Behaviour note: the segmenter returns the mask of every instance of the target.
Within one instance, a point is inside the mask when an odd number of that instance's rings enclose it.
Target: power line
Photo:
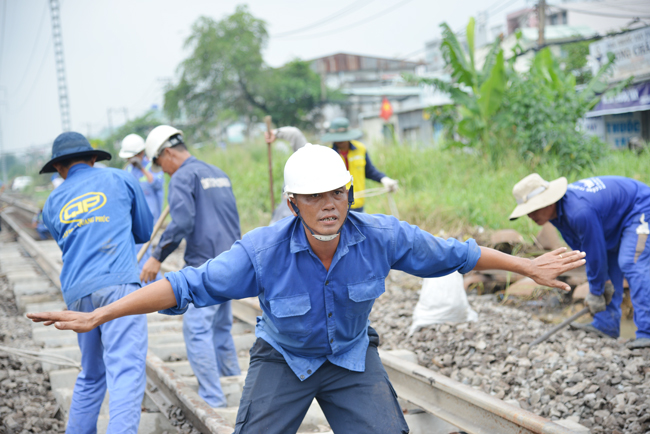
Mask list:
[[[500,12],[509,6],[518,1],[519,0],[510,0],[510,1],[503,5],[495,11],[491,13],[494,15]]]
[[[33,60],[43,27],[44,22],[47,12],[47,2],[44,5],[43,11],[38,29],[38,32],[33,45],[28,62],[19,85],[15,87],[12,93],[14,97],[17,95],[25,82]]]
[[[311,39],[333,34],[340,31],[349,30],[355,26],[365,24],[370,22],[414,0],[404,0],[396,4],[375,14],[371,16],[350,24],[333,29],[325,32],[309,35],[298,36],[302,39]]]
[[[322,25],[327,23],[336,18],[346,13],[352,12],[353,10],[358,9],[365,6],[375,0],[357,0],[357,1],[345,7],[331,15],[323,19],[306,26],[300,28],[277,34],[270,36],[276,38],[280,38],[288,36],[296,33],[300,33],[306,30],[311,30]],[[356,5],[361,4],[361,7]]]
[[[50,44],[48,43],[42,59],[37,73],[34,79],[26,97],[23,102],[18,109],[14,111],[14,115],[20,113],[26,107],[37,84],[43,70],[44,65],[50,51]]]

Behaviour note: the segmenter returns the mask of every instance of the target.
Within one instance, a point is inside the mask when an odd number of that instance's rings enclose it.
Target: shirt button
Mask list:
[[[300,377],[301,380],[305,378],[304,374],[303,376],[302,374]]]
[[[330,343],[333,343],[333,339],[334,338],[330,339]]]
[[[329,319],[330,318],[332,317],[332,313],[330,312],[328,315]]]
[[[311,374],[312,372],[313,371],[309,370],[308,369],[307,374]]]
[[[326,280],[325,285],[327,286],[329,284],[329,280]]]

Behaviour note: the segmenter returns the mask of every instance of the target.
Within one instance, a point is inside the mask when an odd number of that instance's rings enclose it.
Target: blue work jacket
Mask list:
[[[70,167],[66,181],[49,195],[43,210],[43,220],[63,252],[63,266],[60,277],[63,296],[67,305],[100,289],[115,285],[140,282],[134,243],[147,242],[153,229],[153,217],[147,205],[142,191],[134,178],[123,171],[109,168],[93,168],[86,164],[77,164]]]
[[[586,267],[590,290],[595,295],[603,295],[605,281],[609,280],[608,255],[617,253],[620,244],[623,230],[631,225],[638,225],[641,214],[646,214],[646,220],[650,218],[650,187],[633,179],[615,176],[605,176],[584,179],[569,185],[566,194],[556,203],[557,217],[550,221],[560,232],[563,238],[572,249],[584,251],[586,255]]]
[[[296,218],[286,218],[271,226],[256,229],[247,234],[228,251],[198,268],[188,268],[164,275],[172,285],[178,306],[160,313],[182,314],[191,302],[198,308],[231,300],[258,296],[263,314],[256,325],[256,336],[266,341],[282,354],[293,372],[302,380],[308,378],[327,360],[336,365],[357,372],[364,372],[368,337],[369,314],[374,302],[385,290],[385,279],[392,268],[423,277],[443,276],[457,270],[464,274],[474,268],[480,256],[480,249],[473,239],[463,243],[454,239],[444,240],[389,216],[351,212],[341,231],[339,243],[328,272],[311,249],[301,222]]]
[[[142,164],[153,176],[153,182],[149,183],[143,171],[129,163],[125,169],[129,173],[138,181],[143,191],[146,201],[153,216],[154,224],[159,218],[161,213],[164,200],[164,172],[151,172],[152,164],[147,157],[143,157]]]
[[[169,186],[168,200],[172,222],[168,225],[152,255],[161,262],[178,247],[182,239],[186,238],[186,249],[184,258],[187,265],[196,267],[213,258],[231,247],[233,243],[241,238],[238,211],[230,180],[222,170],[199,160],[194,157],[189,157],[172,176]]]

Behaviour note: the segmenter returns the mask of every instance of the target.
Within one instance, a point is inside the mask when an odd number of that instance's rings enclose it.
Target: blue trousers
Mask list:
[[[237,354],[231,332],[233,318],[231,308],[231,301],[219,305],[197,308],[190,304],[183,317],[183,332],[188,360],[199,383],[199,394],[210,406],[215,408],[228,406],[219,381],[220,376],[232,376],[241,374],[238,361]]]
[[[146,382],[145,363],[148,342],[146,317],[142,315],[124,317],[110,321],[86,333],[78,334],[78,341],[82,354],[81,364],[82,369],[77,378],[72,399],[66,434],[93,434],[97,432],[97,421],[104,396],[108,388],[110,419],[107,434],[137,433],[141,412],[141,406]],[[140,288],[138,284],[126,284],[103,288],[70,304],[69,310],[84,312],[89,312],[113,302]]]
[[[407,434],[409,430],[393,388],[381,363],[377,350],[379,339],[374,329],[368,328],[370,343],[367,351],[365,372],[354,372],[326,362],[308,379],[300,381],[280,353],[259,337],[250,352],[251,358],[239,409],[234,434],[283,434],[296,433],[314,397],[318,402],[334,433]]]
[[[600,330],[614,337],[618,337],[620,333],[621,305],[623,298],[623,276],[627,279],[629,286],[631,299],[634,310],[634,322],[637,327],[636,338],[650,338],[650,237],[646,238],[645,243],[639,243],[639,236],[636,231],[638,225],[633,225],[623,230],[621,242],[618,252],[612,252],[608,254],[608,265],[610,278],[615,288],[615,293],[610,304],[607,306],[606,310],[595,315],[593,325]]]

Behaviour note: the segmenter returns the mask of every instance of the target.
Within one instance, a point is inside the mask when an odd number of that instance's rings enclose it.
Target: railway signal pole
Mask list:
[[[61,28],[60,11],[60,7],[59,0],[49,0],[50,5],[53,40],[57,79],[60,112],[63,132],[70,131],[71,127],[69,103],[63,51],[63,44]]]

